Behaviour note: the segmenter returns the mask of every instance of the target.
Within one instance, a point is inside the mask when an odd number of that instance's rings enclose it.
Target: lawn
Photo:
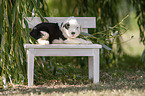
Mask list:
[[[114,70],[110,70],[110,72],[108,71],[100,71],[100,82],[97,84],[92,84],[92,81],[87,80],[84,82],[77,80],[79,81],[72,81],[71,83],[62,83],[61,81],[55,80],[49,80],[49,82],[46,82],[40,85],[36,85],[32,87],[28,87],[25,85],[14,85],[14,87],[9,88],[0,90],[0,95],[13,95],[17,96],[21,95],[28,96],[32,95],[37,96],[37,95],[46,96],[86,96],[143,96],[145,92],[145,72],[143,71],[137,70],[139,71],[134,71]],[[72,82],[75,82],[74,85]]]

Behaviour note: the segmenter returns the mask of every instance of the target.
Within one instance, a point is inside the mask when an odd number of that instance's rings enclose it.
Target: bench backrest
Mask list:
[[[75,17],[80,25],[81,25],[81,31],[84,32],[88,33],[88,28],[96,28],[96,17]],[[26,19],[28,23],[29,28],[32,28],[38,24],[42,22],[41,21],[40,17],[32,17],[34,18],[30,17],[27,17]],[[70,17],[43,17],[45,18],[50,22],[57,23],[61,23],[67,19],[68,18]],[[25,24],[24,27],[25,29]]]

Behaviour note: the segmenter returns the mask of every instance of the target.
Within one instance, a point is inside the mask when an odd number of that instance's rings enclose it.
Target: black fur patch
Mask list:
[[[70,24],[68,23],[67,23],[62,27],[66,27],[64,28],[69,29]]]
[[[30,33],[31,36],[37,40],[38,39],[42,37],[42,33],[41,35],[40,31],[44,31],[48,33],[49,33],[49,38],[48,39],[51,45],[54,39],[58,39],[61,38],[62,40],[66,40],[66,39],[63,35],[60,29],[59,28],[58,23],[41,23],[37,25],[32,29],[32,31]]]

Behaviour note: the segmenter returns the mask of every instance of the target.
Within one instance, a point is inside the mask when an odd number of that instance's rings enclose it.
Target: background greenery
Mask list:
[[[27,72],[26,68],[27,64],[26,59],[26,54],[25,50],[23,46],[24,43],[29,43],[30,38],[29,35],[30,30],[27,25],[27,23],[24,18],[30,16],[37,16],[41,17],[43,23],[44,22],[43,17],[53,16],[58,17],[73,16],[77,16],[96,17],[96,29],[90,29],[88,33],[93,34],[94,38],[89,38],[94,43],[105,44],[113,50],[107,50],[103,48],[100,55],[101,59],[100,69],[103,70],[117,69],[142,70],[145,68],[145,49],[136,49],[142,51],[143,54],[132,56],[125,51],[124,43],[129,40],[132,40],[133,36],[129,34],[129,37],[125,38],[128,40],[123,41],[122,37],[127,31],[131,26],[130,22],[132,14],[131,12],[135,13],[137,21],[133,24],[137,23],[139,27],[139,33],[140,42],[144,47],[145,43],[144,27],[145,23],[145,1],[141,0],[0,0],[0,14],[1,12],[0,21],[0,40],[1,46],[0,50],[1,54],[0,55],[1,60],[0,63],[0,73],[1,75],[0,80],[0,84],[4,87],[9,84],[27,84]],[[51,79],[59,80],[65,83],[65,82],[74,83],[78,80],[85,82],[87,79],[87,57],[77,57],[79,58],[71,57],[36,57],[35,60],[35,84],[46,83],[41,81],[50,82]],[[23,30],[23,22],[27,27]],[[132,43],[135,47],[134,42]]]

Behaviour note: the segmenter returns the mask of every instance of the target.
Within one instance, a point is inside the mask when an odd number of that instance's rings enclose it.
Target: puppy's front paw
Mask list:
[[[49,45],[49,41],[45,40],[38,39],[37,42],[38,40],[38,44],[43,45]]]
[[[65,42],[60,38],[58,39],[53,40],[52,44],[53,43],[54,44],[63,44]]]
[[[66,44],[80,44],[81,42],[75,38],[76,39],[71,39],[69,38],[63,42]]]
[[[90,41],[79,38],[77,38],[81,43],[82,44],[86,44],[86,45],[90,44],[94,44]]]

